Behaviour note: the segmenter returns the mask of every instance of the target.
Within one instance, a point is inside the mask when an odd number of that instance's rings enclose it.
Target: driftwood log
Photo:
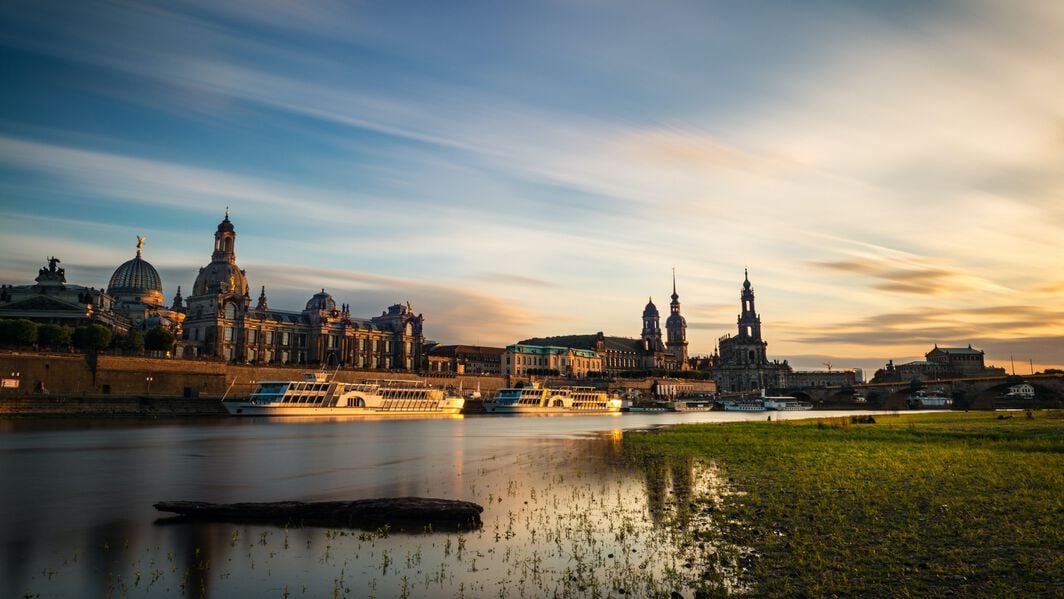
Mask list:
[[[242,523],[259,523],[298,526],[320,526],[372,530],[387,526],[393,530],[419,532],[430,528],[434,530],[466,530],[478,528],[483,524],[480,517],[483,507],[472,502],[432,498],[405,497],[355,500],[354,501],[241,503],[224,504],[190,501],[159,502],[153,505],[157,510],[178,514],[180,518],[189,520]]]

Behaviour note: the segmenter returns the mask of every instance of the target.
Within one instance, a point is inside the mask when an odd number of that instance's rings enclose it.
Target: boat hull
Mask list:
[[[608,413],[618,413],[622,410],[619,406],[613,407],[613,406],[601,408],[581,408],[561,407],[539,406],[515,405],[508,405],[486,402],[483,407],[487,413],[508,414],[585,414]]]
[[[408,416],[431,415],[449,415],[460,414],[463,406],[450,406],[428,410],[386,410],[369,407],[317,407],[293,405],[261,405],[248,402],[221,402],[229,414],[236,416]]]

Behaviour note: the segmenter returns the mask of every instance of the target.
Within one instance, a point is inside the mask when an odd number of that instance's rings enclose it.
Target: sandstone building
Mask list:
[[[428,367],[424,352],[423,315],[414,313],[409,303],[392,305],[379,316],[368,318],[353,318],[347,305],[339,304],[323,289],[308,300],[303,310],[298,312],[274,309],[269,306],[265,288],[261,288],[257,301],[252,305],[246,272],[237,265],[235,252],[236,232],[227,212],[214,234],[214,247],[210,262],[200,270],[186,303],[185,337],[197,355],[237,362],[272,364],[307,363],[363,369],[419,370]]]

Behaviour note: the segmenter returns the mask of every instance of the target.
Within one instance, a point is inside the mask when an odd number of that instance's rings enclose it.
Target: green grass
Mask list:
[[[996,412],[879,416],[876,424],[851,424],[848,419],[693,425],[624,436],[627,457],[647,465],[690,457],[716,464],[731,492],[711,515],[714,526],[695,533],[698,538],[711,537],[718,547],[752,548],[752,556],[736,560],[754,596],[880,596],[903,597],[970,596],[1064,596],[1064,412],[1036,412],[1031,420],[1019,411],[1000,421]]]

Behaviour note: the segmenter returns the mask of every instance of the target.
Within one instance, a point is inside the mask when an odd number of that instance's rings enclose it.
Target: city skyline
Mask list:
[[[70,282],[103,287],[116,266],[134,255],[136,235],[148,237],[143,256],[160,271],[168,304],[179,284],[185,296],[209,255],[212,231],[228,205],[238,234],[236,252],[254,295],[263,284],[274,307],[297,310],[322,287],[361,315],[406,300],[425,315],[426,335],[443,343],[505,345],[524,338],[600,331],[637,338],[646,295],[665,308],[674,267],[692,355],[711,353],[719,336],[734,332],[744,268],[749,267],[771,359],[790,359],[796,367],[865,367],[919,358],[933,345],[971,344],[986,351],[988,364],[1064,366],[1064,241],[1064,110],[1055,99],[1064,91],[1064,7],[1036,3],[817,3],[810,5],[583,3],[428,6],[399,3],[351,7],[325,2],[247,6],[190,1],[166,5],[39,2],[0,7],[0,39],[9,85],[0,98],[0,208],[4,223],[0,276],[6,283],[29,283],[47,255],[62,259]]]

